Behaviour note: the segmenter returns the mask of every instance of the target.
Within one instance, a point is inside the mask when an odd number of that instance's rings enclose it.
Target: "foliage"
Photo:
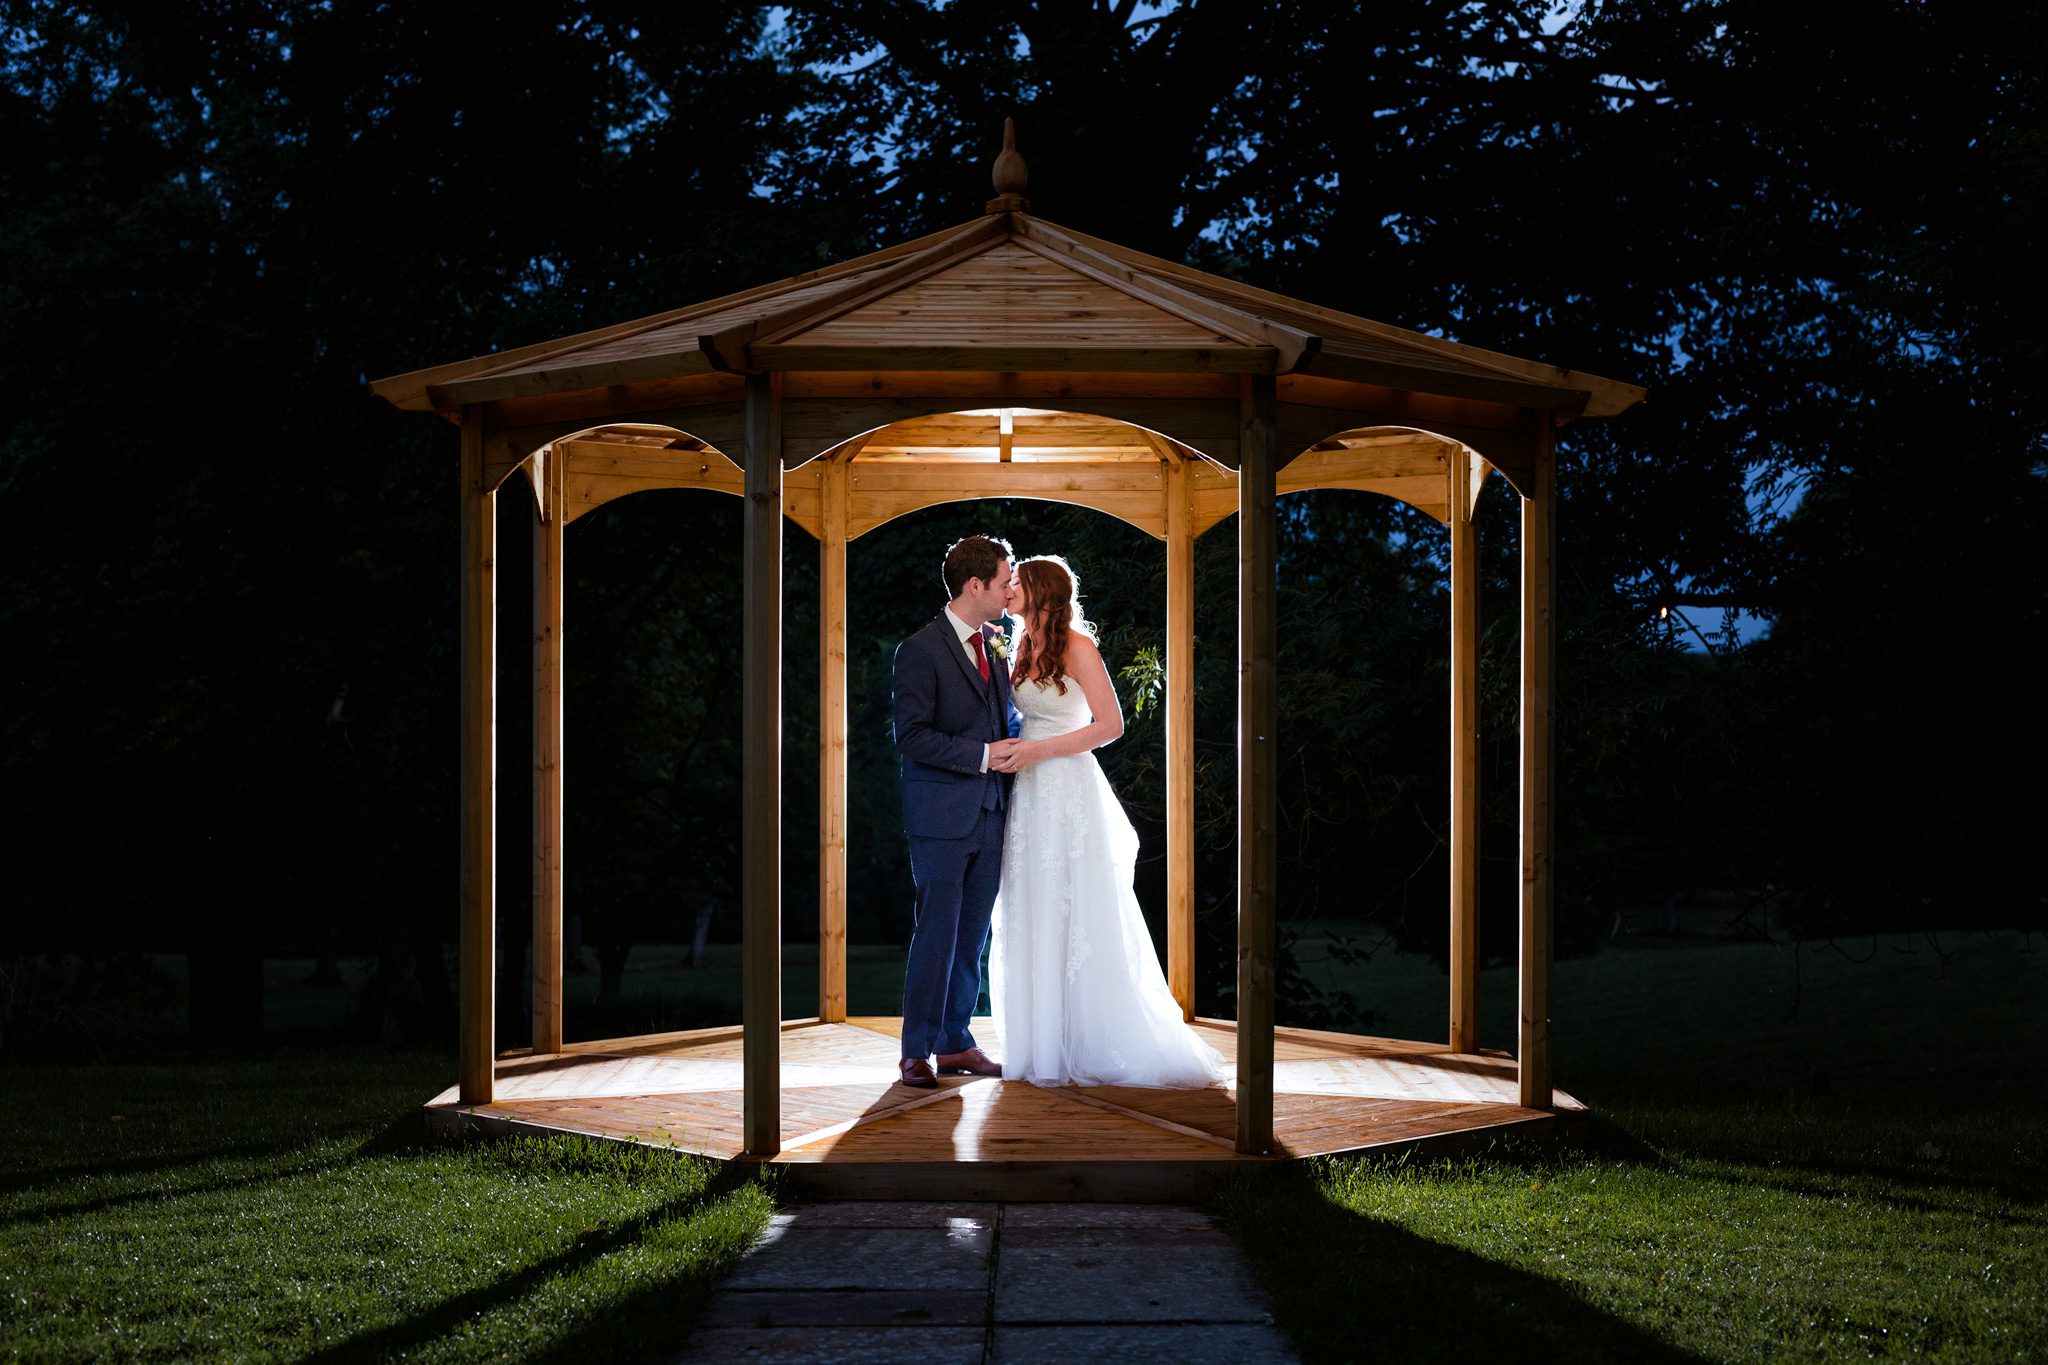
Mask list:
[[[1652,399],[1618,421],[1573,424],[1561,434],[1560,950],[1588,950],[1616,905],[1703,885],[1795,895],[1814,934],[1883,924],[2038,920],[2040,881],[2011,854],[2043,818],[2041,727],[2022,724],[2024,663],[2044,652],[2041,299],[2044,25],[2001,7],[1880,0],[1847,26],[1816,8],[1721,0],[1654,6],[1244,4],[979,6],[833,0],[778,11],[721,1],[665,11],[558,0],[521,9],[223,0],[172,8],[9,0],[0,11],[0,382],[17,400],[0,444],[0,641],[7,657],[0,755],[31,952],[107,939],[138,948],[303,950],[331,934],[379,959],[377,1035],[433,1036],[454,902],[453,429],[371,399],[367,378],[622,319],[776,278],[973,215],[1001,116],[1017,115],[1037,208],[1056,221],[1343,309],[1646,384]],[[583,520],[569,538],[569,878],[588,943],[613,957],[714,907],[713,936],[731,937],[737,798],[732,740],[736,508],[708,494],[634,498]],[[1282,899],[1290,921],[1371,916],[1418,950],[1441,951],[1446,809],[1444,535],[1415,512],[1354,494],[1290,498],[1282,541]],[[1163,647],[1157,544],[1091,513],[1005,500],[915,515],[862,537],[852,551],[853,934],[901,942],[909,912],[885,725],[889,651],[936,603],[936,546],[979,526],[1076,559],[1119,669]],[[1197,547],[1197,890],[1205,1009],[1224,987],[1234,897],[1232,549],[1227,525]],[[1512,497],[1497,479],[1483,500],[1483,944],[1495,956],[1514,945],[1516,594]],[[812,555],[796,535],[787,549],[787,935],[804,936],[815,869]],[[1146,840],[1140,896],[1161,904],[1159,715],[1133,674],[1128,737],[1104,757]],[[524,951],[524,708],[503,708],[502,942]],[[504,642],[519,640],[529,508],[502,498]],[[525,651],[505,645],[501,695],[521,696]]]
[[[40,954],[0,962],[0,1063],[33,1060],[99,1060],[148,1050],[158,1044],[173,990],[168,974],[140,953],[104,955]]]

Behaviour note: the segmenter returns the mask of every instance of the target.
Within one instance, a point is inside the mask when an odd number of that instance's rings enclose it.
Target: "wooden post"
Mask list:
[[[541,518],[535,523],[533,563],[533,808],[532,1049],[537,1054],[560,1053],[563,1041],[563,875],[562,852],[563,824],[563,554],[566,507],[565,453],[551,445],[537,455],[534,471],[541,488]]]
[[[465,410],[461,449],[460,535],[462,567],[460,634],[461,737],[459,763],[461,851],[459,909],[459,1097],[462,1104],[490,1104],[494,1079],[495,763],[496,604],[495,593],[496,494],[485,482],[482,411],[473,405]]]
[[[1553,933],[1552,716],[1556,470],[1550,414],[1542,413],[1531,491],[1522,502],[1521,541],[1521,584],[1520,931],[1518,1060],[1519,1101],[1524,1107],[1547,1109],[1552,1105],[1550,1026]]]
[[[849,469],[842,456],[821,465],[820,606],[820,708],[819,1017],[822,1022],[843,1022],[846,1017],[847,804],[848,792],[847,743],[846,576],[848,489]]]
[[[1274,1022],[1277,859],[1276,508],[1277,445],[1275,380],[1269,376],[1247,376],[1241,397],[1239,496],[1240,525],[1239,614],[1238,800],[1239,804],[1237,1122],[1236,1149],[1243,1153],[1269,1153],[1273,1145]]]
[[[1450,773],[1449,899],[1450,1051],[1471,1054],[1478,1049],[1479,801],[1479,572],[1472,491],[1474,463],[1466,451],[1457,449],[1449,459],[1448,508],[1450,519]]]
[[[773,1157],[780,1149],[779,1037],[781,1018],[781,953],[780,926],[782,487],[779,375],[759,374],[747,378],[745,413],[746,452],[743,510],[742,734],[742,898],[743,1150],[754,1158]]]
[[[1188,1021],[1195,1017],[1195,975],[1193,853],[1193,545],[1192,514],[1186,465],[1177,459],[1165,467],[1167,552],[1166,698],[1166,854],[1168,970],[1170,988]]]

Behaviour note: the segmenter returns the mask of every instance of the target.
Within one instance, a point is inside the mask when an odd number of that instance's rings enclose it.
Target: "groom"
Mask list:
[[[1020,718],[1012,703],[1007,661],[996,647],[1002,634],[988,625],[1010,605],[1014,591],[1011,547],[1001,539],[974,535],[949,546],[941,569],[950,600],[941,614],[897,647],[893,673],[894,736],[901,763],[904,819],[915,887],[915,921],[907,966],[903,1010],[901,1081],[919,1088],[937,1087],[936,1073],[1001,1075],[1001,1066],[976,1046],[968,1025],[981,988],[980,960],[999,886],[1010,776],[997,768],[1015,745]]]

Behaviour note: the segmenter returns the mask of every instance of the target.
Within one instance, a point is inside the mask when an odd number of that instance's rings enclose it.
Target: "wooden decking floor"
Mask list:
[[[1288,1029],[1276,1030],[1275,1156],[1245,1156],[1234,1152],[1235,1102],[1229,1089],[1163,1090],[1127,1087],[1046,1088],[988,1078],[945,1078],[937,1091],[912,1089],[897,1083],[898,1019],[862,1016],[843,1023],[787,1022],[781,1034],[783,1151],[772,1162],[806,1193],[871,1197],[1182,1198],[1221,1174],[1274,1166],[1291,1158],[1470,1145],[1508,1128],[1539,1130],[1585,1112],[1578,1100],[1556,1090],[1551,1111],[1520,1107],[1514,1060],[1494,1055],[1456,1054],[1437,1044]],[[428,1103],[430,1122],[581,1135],[680,1148],[716,1158],[738,1159],[742,1144],[741,1033],[735,1027],[570,1044],[560,1055],[507,1054],[497,1062],[493,1104],[462,1107],[453,1088]],[[1202,1019],[1196,1025],[1225,1058],[1235,1056],[1234,1024]],[[998,1058],[1002,1044],[989,1020],[976,1020],[975,1035]]]

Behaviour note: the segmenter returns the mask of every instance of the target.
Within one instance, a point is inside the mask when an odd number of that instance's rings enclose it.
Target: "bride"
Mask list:
[[[991,956],[991,1002],[1004,1044],[1003,1077],[1047,1084],[1205,1087],[1229,1079],[1227,1064],[1186,1023],[1167,985],[1132,885],[1139,839],[1091,752],[1124,733],[1115,689],[1078,602],[1078,586],[1070,567],[1059,556],[1037,556],[1018,565],[1020,635],[1011,670],[1014,702],[1023,719],[1017,750],[999,765],[1017,771],[1009,810]]]

